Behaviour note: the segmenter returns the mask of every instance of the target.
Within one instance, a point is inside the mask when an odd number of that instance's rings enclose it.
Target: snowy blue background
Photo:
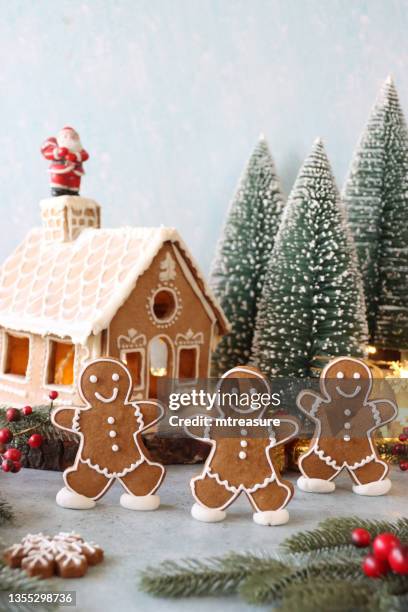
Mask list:
[[[38,153],[42,141],[66,123],[77,128],[90,155],[81,194],[96,198],[103,206],[105,226],[166,224],[177,226],[204,269],[208,269],[224,215],[242,169],[262,130],[268,140],[287,194],[301,162],[317,135],[324,139],[339,185],[344,179],[354,146],[383,80],[392,72],[404,108],[408,111],[408,3],[402,0],[61,0],[0,0],[0,69],[1,89],[0,164],[2,231],[0,243],[1,260],[21,240],[30,227],[39,223],[38,201],[49,194],[45,162]]]

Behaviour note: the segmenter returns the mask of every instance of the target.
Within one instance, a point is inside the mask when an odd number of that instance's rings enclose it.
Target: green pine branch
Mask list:
[[[364,583],[354,584],[348,580],[332,580],[328,581],[319,578],[315,578],[304,582],[296,583],[292,583],[284,592],[280,605],[277,609],[281,612],[293,612],[298,609],[304,612],[354,612],[358,610],[366,610],[372,598],[375,587],[374,584],[370,584],[368,580]]]
[[[273,556],[250,553],[230,553],[226,556],[202,560],[166,561],[156,567],[150,567],[142,573],[140,585],[142,590],[156,596],[177,598],[177,597],[229,595],[238,593],[245,601],[256,604],[273,603],[283,612],[300,609],[304,612],[348,611],[381,612],[401,612],[408,609],[408,577],[389,574],[380,580],[366,579],[361,567],[361,560],[368,550],[356,548],[350,544],[351,531],[357,527],[367,528],[372,536],[385,531],[393,532],[403,541],[408,541],[408,517],[391,522],[353,517],[330,518],[320,523],[315,530],[300,533],[285,540],[281,548],[282,554]]]
[[[6,500],[0,499],[0,526],[3,526],[4,524],[9,522],[13,520],[14,516],[11,506],[9,504]]]
[[[20,420],[9,423],[6,418],[6,410],[10,407],[6,406],[0,406],[0,428],[6,427],[10,429],[14,437],[11,443],[11,445],[23,450],[24,445],[26,445],[29,438],[33,433],[40,433],[45,439],[52,440],[62,440],[75,439],[74,434],[70,435],[68,432],[55,428],[50,419],[50,415],[51,407],[46,405],[40,405],[33,408],[32,414],[21,418]]]
[[[238,586],[247,576],[260,571],[270,572],[276,574],[287,571],[287,566],[275,559],[260,555],[230,553],[224,557],[207,559],[203,561],[195,559],[187,559],[179,562],[173,561],[166,561],[158,567],[150,567],[142,572],[140,586],[143,591],[156,596],[167,597],[179,597],[221,595],[228,595],[236,592]]]
[[[19,569],[12,569],[0,563],[0,610],[6,610],[9,612],[15,612],[23,610],[26,612],[43,612],[58,609],[54,604],[13,604],[9,602],[8,597],[9,593],[34,592],[38,592],[55,591],[55,589],[48,583],[35,577],[30,577],[23,571]]]
[[[350,547],[350,535],[352,530],[358,527],[367,529],[373,537],[383,532],[392,532],[404,541],[408,540],[408,518],[403,518],[396,521],[385,521],[366,519],[362,519],[358,517],[343,517],[339,518],[330,518],[325,520],[319,524],[317,529],[310,531],[300,532],[288,538],[283,542],[282,549],[287,552],[296,553],[318,551],[322,549],[326,549],[337,548],[345,546]]]
[[[251,603],[255,603],[259,604],[269,602],[280,598],[294,582],[298,584],[307,582],[313,579],[321,579],[331,582],[337,580],[343,580],[358,581],[364,578],[361,569],[361,559],[351,560],[347,557],[341,558],[342,557],[332,560],[320,560],[312,563],[308,562],[304,563],[300,567],[293,566],[279,576],[268,572],[256,573],[250,576],[243,582],[239,588],[239,593],[243,599]]]

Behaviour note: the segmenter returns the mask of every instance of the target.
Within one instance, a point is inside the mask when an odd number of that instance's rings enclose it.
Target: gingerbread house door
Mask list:
[[[158,335],[151,339],[148,346],[147,397],[150,399],[157,399],[158,395],[158,389],[159,381],[165,378],[170,378],[174,377],[174,347],[172,342],[168,336],[164,335]]]

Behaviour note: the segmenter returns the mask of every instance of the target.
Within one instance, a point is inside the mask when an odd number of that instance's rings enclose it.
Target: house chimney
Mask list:
[[[100,228],[100,207],[94,200],[85,198],[78,196],[69,196],[62,196],[45,199],[40,202],[41,213],[46,240],[56,242],[65,242],[74,241],[84,229],[91,228]]]

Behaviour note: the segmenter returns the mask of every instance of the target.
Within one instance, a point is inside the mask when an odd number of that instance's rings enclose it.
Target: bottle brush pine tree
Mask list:
[[[408,141],[407,128],[392,78],[388,78],[373,109],[354,156],[344,190],[344,200],[355,241],[364,284],[370,339],[370,343],[385,348],[404,349],[408,347]]]
[[[223,233],[218,245],[217,252],[210,276],[210,282],[231,325],[231,331],[222,339],[213,356],[213,375],[220,375],[230,368],[248,362],[250,355],[257,309],[257,302],[262,290],[266,266],[272,249],[284,206],[284,202],[279,182],[266,140],[261,137],[250,158],[230,207]]]
[[[322,142],[317,139],[310,155],[303,164],[289,198],[282,221],[268,265],[263,292],[259,304],[252,360],[268,376],[305,377],[312,375],[332,357],[339,355],[361,356],[367,332],[366,327],[362,286],[353,242],[347,227],[344,211],[340,201],[332,172]]]

